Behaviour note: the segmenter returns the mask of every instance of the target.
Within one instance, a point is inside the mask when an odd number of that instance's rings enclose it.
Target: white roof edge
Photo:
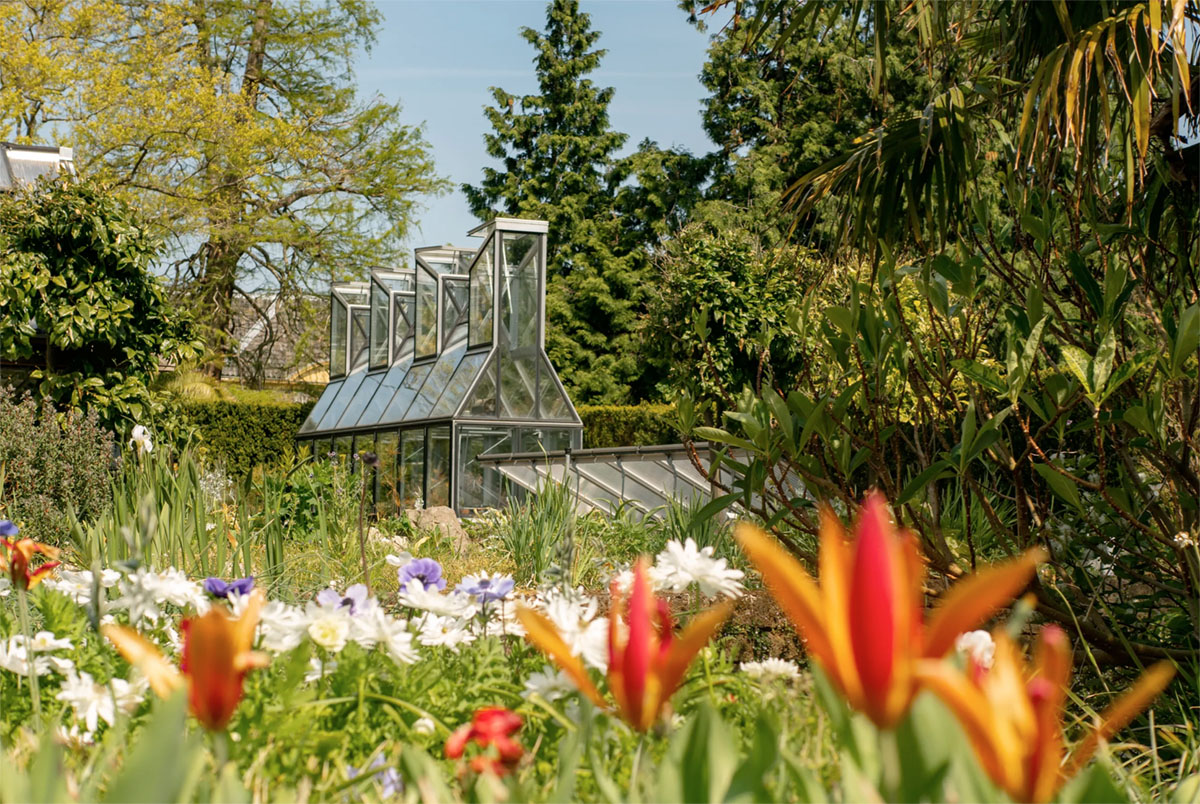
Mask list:
[[[540,233],[544,234],[548,232],[549,225],[547,221],[539,220],[498,217],[473,228],[468,232],[468,236],[477,237],[483,237],[497,229],[506,231]]]

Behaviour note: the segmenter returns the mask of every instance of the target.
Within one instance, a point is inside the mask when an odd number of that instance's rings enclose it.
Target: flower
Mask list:
[[[336,591],[332,586],[318,593],[315,599],[318,604],[327,608],[348,608],[350,614],[355,614],[366,604],[368,595],[367,587],[363,584],[355,584],[347,588],[344,596]]]
[[[279,601],[269,601],[262,610],[259,628],[262,639],[262,647],[274,653],[282,653],[292,650],[300,644],[307,629],[308,621],[304,611],[298,607],[288,605]]]
[[[403,782],[397,770],[392,767],[386,767],[386,761],[383,755],[379,753],[365,770],[381,784],[381,799],[389,799],[399,794],[404,788]],[[352,766],[347,766],[347,778],[356,779],[362,772]]]
[[[698,614],[677,639],[673,632],[673,622],[665,601],[653,597],[648,576],[648,562],[642,558],[635,564],[632,588],[627,601],[616,580],[610,585],[612,600],[609,611],[607,675],[618,713],[635,729],[644,732],[652,726],[681,682],[692,660],[729,615],[732,606],[727,602]],[[608,708],[588,676],[580,659],[574,655],[550,620],[532,609],[521,607],[517,614],[527,631],[528,638],[561,667],[584,695],[600,708]],[[626,614],[627,627],[623,628],[619,618],[622,612]]]
[[[60,639],[55,637],[54,633],[47,631],[41,631],[34,635],[32,642],[32,650],[35,652],[49,652],[57,650],[71,650],[74,646],[70,639],[64,638]]]
[[[0,669],[4,669],[19,675],[29,675],[29,653],[24,644],[24,636],[17,635],[11,638],[6,642],[0,641]],[[40,676],[47,674],[50,670],[51,664],[49,657],[35,656],[33,660],[35,672]]]
[[[780,678],[787,680],[796,679],[799,675],[799,668],[794,662],[777,658],[769,658],[763,661],[741,662],[739,668],[751,678],[762,679]]]
[[[5,571],[10,579],[13,586],[20,590],[28,590],[42,582],[61,562],[57,561],[59,550],[54,547],[38,543],[29,538],[17,539],[13,538],[20,532],[10,520],[0,520],[0,544],[5,550],[6,555],[0,555],[0,571]],[[40,553],[48,559],[35,569],[31,568],[31,563],[35,554]]]
[[[608,619],[603,617],[597,618],[598,602],[593,598],[585,596],[581,598],[551,590],[544,602],[544,612],[573,656],[580,656],[586,665],[602,671],[607,671],[608,655]]]
[[[388,554],[385,558],[385,562],[392,566],[400,568],[414,560],[413,556],[407,551],[403,551],[399,554]]]
[[[917,674],[923,686],[937,695],[958,718],[982,767],[991,779],[1015,801],[1043,802],[1047,800],[1090,759],[1101,740],[1109,739],[1151,703],[1170,681],[1175,669],[1166,661],[1154,665],[1100,717],[1100,723],[1080,742],[1064,766],[1063,711],[1072,662],[1070,645],[1065,633],[1054,625],[1041,631],[1031,666],[1026,666],[1018,647],[1001,630],[996,631],[994,664],[989,671],[971,667],[965,673],[942,661],[924,660],[917,663]]]
[[[323,661],[319,658],[314,656],[309,658],[309,668],[304,677],[305,683],[311,683],[318,681],[326,675],[332,674],[337,668],[337,662],[332,660]]]
[[[178,671],[165,659],[154,645],[132,629],[110,624],[102,627],[102,632],[132,664],[141,670],[157,694],[164,698],[186,682],[189,693],[189,703],[192,714],[209,730],[222,730],[227,726],[242,695],[244,677],[252,668],[266,666],[266,656],[250,650],[265,597],[261,590],[254,590],[240,618],[232,619],[223,607],[214,606],[204,615],[183,620],[180,626],[183,640],[181,663]]]
[[[135,425],[131,432],[131,437],[129,443],[129,447],[135,450],[138,455],[152,453],[153,449],[153,445],[149,430],[141,425]]]
[[[822,508],[819,562],[821,585],[783,548],[753,525],[739,524],[734,535],[760,572],[776,600],[805,639],[808,650],[853,708],[866,714],[879,728],[892,729],[906,714],[917,692],[913,665],[920,658],[940,658],[950,650],[959,634],[976,626],[1015,597],[1029,581],[1044,551],[1033,549],[1016,559],[984,570],[952,586],[928,621],[924,622],[921,560],[912,534],[897,532],[889,517],[883,497],[874,492],[867,497],[857,520],[855,542],[848,544],[840,522],[828,507]]]
[[[338,611],[330,612],[320,608],[318,614],[311,619],[307,627],[307,632],[315,643],[325,649],[335,653],[339,652],[345,647],[350,630],[350,621],[346,615]]]
[[[462,725],[450,735],[445,744],[445,755],[451,759],[461,758],[468,743],[472,742],[484,749],[495,747],[494,754],[475,756],[469,766],[477,773],[488,771],[503,776],[514,768],[523,755],[523,748],[511,737],[523,724],[521,717],[510,710],[500,707],[488,707],[477,711],[470,723]]]
[[[436,725],[432,719],[428,717],[420,717],[412,724],[412,731],[416,734],[422,736],[429,736],[434,734],[436,729]]]
[[[432,588],[444,590],[447,582],[442,576],[442,568],[437,561],[427,558],[421,558],[412,560],[398,570],[399,585],[405,588],[411,580],[419,580],[427,591]]]
[[[204,591],[216,598],[223,598],[227,599],[232,595],[244,596],[249,594],[254,587],[254,577],[247,577],[226,582],[220,578],[209,576],[203,584]]]
[[[420,621],[420,632],[417,640],[423,645],[431,647],[447,647],[453,652],[457,653],[459,645],[473,641],[475,637],[468,629],[469,621],[463,619],[429,613],[423,616]]]
[[[1173,538],[1174,543],[1178,548],[1183,549],[1191,548],[1196,546],[1197,542],[1188,531],[1179,531]]]
[[[689,538],[682,544],[677,541],[668,542],[664,549],[656,558],[655,564],[661,578],[663,587],[673,592],[682,592],[694,583],[698,585],[701,594],[707,597],[722,596],[734,598],[742,594],[742,580],[744,573],[739,570],[728,568],[726,560],[713,558],[714,549],[711,545],[699,550],[693,538]]]
[[[442,594],[435,590],[426,589],[419,579],[414,579],[401,589],[398,595],[399,604],[412,608],[441,615],[468,618],[473,617],[477,611],[471,596],[458,591],[448,594]]]
[[[573,692],[575,688],[569,676],[563,671],[548,667],[547,669],[533,673],[525,682],[525,687],[522,697],[528,698],[536,694],[548,702],[557,700]]]
[[[95,580],[92,572],[87,570],[77,571],[60,569],[57,578],[52,578],[45,581],[46,587],[72,598],[78,605],[86,605],[91,602]],[[104,588],[110,588],[116,585],[121,578],[120,573],[110,569],[103,569],[100,574],[99,587]]]
[[[991,668],[994,662],[995,644],[990,633],[983,630],[975,630],[961,634],[956,639],[954,645],[956,652],[965,657],[977,667],[986,670]]]
[[[118,589],[121,596],[110,605],[114,609],[128,609],[131,623],[135,624],[144,618],[156,623],[161,615],[161,605],[165,603],[181,608],[193,608],[200,614],[208,610],[209,602],[199,585],[189,579],[183,571],[171,567],[160,573],[155,573],[141,567],[132,575],[121,580]]]
[[[95,733],[100,719],[113,726],[117,709],[130,713],[143,701],[146,684],[144,680],[135,684],[119,678],[112,678],[108,686],[97,684],[89,673],[72,671],[65,679],[56,698],[72,707],[77,720],[83,721],[89,733]]]
[[[484,604],[505,598],[514,590],[514,581],[511,575],[481,573],[477,575],[467,575],[456,587],[455,591],[475,597],[477,601]]]

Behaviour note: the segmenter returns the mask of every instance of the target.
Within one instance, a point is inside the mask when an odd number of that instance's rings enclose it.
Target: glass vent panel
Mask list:
[[[419,265],[417,275],[416,300],[416,326],[414,352],[416,359],[430,357],[436,354],[438,349],[438,283],[437,276],[423,265]]]
[[[370,308],[366,306],[351,306],[350,311],[350,373],[366,367],[368,362],[369,344]]]
[[[401,292],[393,294],[392,298],[393,310],[393,327],[392,360],[396,361],[412,356],[415,331],[415,292]]]
[[[331,297],[330,365],[330,377],[341,377],[346,373],[347,365],[347,332],[348,316],[346,307],[337,297]]]
[[[504,233],[501,252],[501,264],[500,335],[502,343],[518,348],[536,345],[538,331],[540,259],[539,238],[533,234],[523,233]]]
[[[469,344],[472,348],[491,344],[493,337],[493,317],[494,313],[493,292],[493,238],[489,237],[469,271],[470,294],[469,333]]]
[[[432,364],[421,364],[410,368],[401,382],[382,417],[380,423],[385,424],[404,421],[409,408],[419,392],[426,377],[432,368]]]
[[[390,293],[377,281],[372,280],[371,285],[370,324],[370,341],[369,366],[372,370],[385,367],[389,358],[389,337]]]

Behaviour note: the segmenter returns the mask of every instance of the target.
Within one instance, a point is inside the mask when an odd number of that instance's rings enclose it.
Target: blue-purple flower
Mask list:
[[[246,596],[254,589],[254,577],[247,577],[227,582],[219,578],[210,576],[204,581],[203,588],[210,595],[216,598],[223,598],[228,599],[231,595]]]
[[[439,563],[435,560],[427,558],[419,558],[412,560],[398,570],[398,578],[401,589],[406,589],[410,580],[419,580],[426,591],[433,589],[444,590],[446,586],[446,581],[442,576],[442,569]]]
[[[368,594],[367,587],[363,584],[355,584],[347,588],[344,595],[332,587],[326,589],[317,594],[316,601],[320,606],[339,608],[348,607],[352,615],[358,613],[365,605]]]
[[[397,770],[393,767],[385,767],[386,761],[381,753],[369,764],[365,770],[375,777],[381,786],[381,798],[389,799],[404,791],[403,782]],[[347,769],[347,776],[350,780],[356,778],[363,772],[350,765]]]
[[[473,596],[481,603],[502,600],[514,590],[514,582],[511,576],[498,573],[491,575],[487,573],[481,573],[477,575],[466,575],[456,588],[456,591]]]
[[[2,519],[0,522],[0,537],[13,537],[19,535],[19,530],[15,524],[10,520],[6,519]]]

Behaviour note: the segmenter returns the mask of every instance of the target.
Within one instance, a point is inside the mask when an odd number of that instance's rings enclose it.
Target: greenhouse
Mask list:
[[[371,451],[380,458],[374,485],[375,508],[382,515],[410,507],[449,506],[464,514],[480,508],[504,506],[508,483],[498,468],[481,464],[478,456],[503,453],[554,452],[582,446],[582,423],[544,351],[547,222],[498,218],[468,233],[484,240],[478,249],[449,246],[418,248],[411,269],[372,271],[368,282],[336,283],[331,287],[330,381],[296,437],[316,455],[350,456]]]

